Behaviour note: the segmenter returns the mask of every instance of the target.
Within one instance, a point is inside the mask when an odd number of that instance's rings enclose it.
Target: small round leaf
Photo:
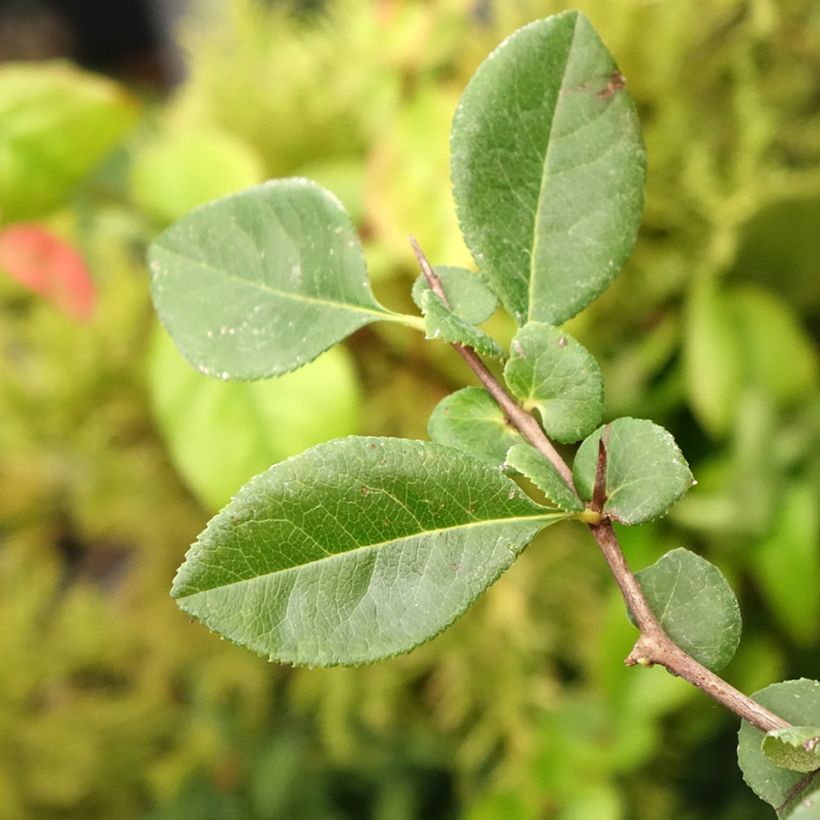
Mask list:
[[[504,463],[508,450],[522,441],[520,435],[510,426],[500,408],[484,389],[473,387],[467,387],[453,393],[441,400],[434,409],[428,421],[428,432],[432,440],[438,443],[472,455],[496,465]]]
[[[485,321],[495,312],[497,305],[497,298],[489,288],[479,279],[478,275],[462,268],[450,266],[438,266],[433,269],[440,280],[452,312],[468,323],[476,325]],[[421,309],[422,294],[431,288],[422,273],[413,284],[412,297],[417,306]]]
[[[603,413],[604,388],[600,367],[592,355],[574,339],[560,329],[543,323],[531,322],[519,331],[511,342],[510,357],[504,369],[505,380],[510,389],[528,410],[538,409],[544,429],[549,436],[563,443],[572,443],[589,434],[600,423]]]
[[[577,452],[573,468],[573,476],[578,492],[584,500],[591,501],[598,459],[598,443],[603,434],[607,453],[604,512],[621,523],[632,525],[652,520],[664,514],[690,487],[693,479],[687,463],[670,433],[651,421],[631,418],[621,418],[603,426],[585,439]]]
[[[718,568],[697,554],[680,547],[666,553],[654,564],[635,575],[652,610],[669,636],[686,652],[712,671],[718,671],[727,665],[734,656],[740,641],[742,625],[738,603],[733,591]]]

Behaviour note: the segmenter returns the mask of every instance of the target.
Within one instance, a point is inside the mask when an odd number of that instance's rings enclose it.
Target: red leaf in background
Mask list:
[[[40,226],[33,224],[18,224],[0,230],[0,268],[25,287],[49,300],[68,316],[81,321],[89,321],[94,311],[96,297],[95,287],[89,271],[80,255],[72,246]]]

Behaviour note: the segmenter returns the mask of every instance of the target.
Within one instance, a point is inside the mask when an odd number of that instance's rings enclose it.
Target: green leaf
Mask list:
[[[467,387],[453,393],[441,400],[434,409],[428,421],[428,432],[433,441],[469,454],[498,466],[504,463],[507,452],[512,446],[522,441],[520,435],[508,422],[497,404],[483,388]]]
[[[723,436],[728,432],[736,415],[743,382],[742,352],[728,301],[711,280],[699,284],[693,289],[687,306],[684,338],[684,371],[689,404],[697,419],[712,436]]]
[[[608,286],[621,269],[633,249],[642,210],[646,159],[635,108],[613,59],[584,15],[573,10],[529,24],[505,40],[481,65],[467,87],[453,121],[451,136],[451,168],[454,194],[462,232],[482,274],[520,325],[535,320],[558,325],[585,307]]]
[[[186,358],[204,374],[222,378],[249,379],[278,375],[300,367],[357,329],[376,320],[414,321],[393,313],[379,305],[371,292],[360,243],[348,216],[336,198],[308,180],[295,178],[268,182],[198,208],[159,235],[149,250],[152,296],[159,317]]]
[[[771,612],[794,641],[805,647],[812,646],[820,634],[820,552],[817,547],[820,542],[820,510],[818,510],[816,482],[808,477],[797,483],[779,487],[779,506],[772,527],[763,539],[752,548],[749,559],[757,583]]]
[[[811,793],[801,792],[798,800],[790,803],[787,812],[780,815],[791,820],[820,820],[820,788]]]
[[[450,308],[454,314],[468,323],[477,325],[485,321],[496,311],[497,299],[490,289],[486,287],[477,275],[465,269],[451,266],[438,266],[433,269],[440,280]],[[421,273],[414,283],[412,290],[412,299],[421,310],[423,293],[430,290],[425,276]]]
[[[631,525],[652,520],[664,514],[690,487],[693,479],[687,463],[670,433],[647,419],[621,418],[601,427],[586,439],[578,449],[573,468],[573,478],[581,498],[587,501],[591,500],[598,460],[598,442],[604,433],[607,456],[605,483],[606,497],[604,512],[624,524]]]
[[[765,755],[762,746],[766,734],[743,720],[739,731],[738,760],[745,782],[759,797],[777,809],[779,817],[789,817],[803,799],[820,789],[820,772],[810,775],[778,767]],[[753,694],[753,699],[785,720],[797,726],[820,725],[820,681],[799,679],[773,684]]]
[[[737,326],[746,372],[744,383],[757,385],[783,404],[788,405],[805,399],[816,389],[818,370],[818,359],[815,345],[800,323],[792,308],[779,297],[758,288],[744,286],[733,289],[727,296]]]
[[[653,565],[635,574],[652,610],[669,636],[686,652],[712,671],[718,671],[727,665],[734,656],[740,641],[742,625],[738,603],[733,591],[718,568],[697,554],[680,547],[667,552]]]
[[[589,434],[600,422],[603,415],[604,388],[600,367],[591,354],[573,338],[557,328],[537,322],[530,322],[518,332],[512,341],[510,357],[504,369],[504,376],[511,391],[523,404],[527,410],[538,409],[545,430],[549,436],[563,443],[572,443]]]
[[[149,385],[154,413],[174,464],[187,484],[206,507],[215,511],[225,504],[240,485],[271,465],[320,442],[355,432],[358,422],[360,400],[354,365],[343,346],[330,350],[305,367],[277,379],[252,382],[224,382],[205,377],[188,366],[167,335],[158,328],[149,355]]]
[[[792,726],[785,729],[779,729],[768,732],[764,738],[762,745],[763,752],[776,766],[793,771],[807,773],[820,769],[820,727]]]
[[[552,502],[562,509],[571,512],[579,512],[583,510],[584,506],[580,499],[575,495],[549,461],[530,445],[521,443],[510,448],[505,460],[507,465],[521,473],[533,482],[546,496]]]
[[[188,553],[171,590],[182,609],[218,633],[269,658],[296,664],[326,665],[366,663],[404,652],[441,632],[506,569],[542,527],[566,517],[533,503],[508,477],[482,461],[432,443],[396,439],[348,438],[317,446],[255,477],[209,524]]]
[[[426,338],[437,339],[450,343],[456,343],[472,349],[481,355],[500,359],[504,357],[504,351],[496,341],[473,325],[466,322],[444,305],[437,295],[428,289],[421,292],[420,306],[425,318]]]
[[[207,202],[261,182],[265,177],[263,164],[251,147],[231,135],[216,128],[198,125],[187,129],[168,132],[155,139],[137,154],[131,170],[131,185],[133,198],[141,208],[164,222],[170,222],[181,217],[192,209]]]
[[[75,68],[65,62],[46,63],[7,63],[0,67],[0,219],[7,221],[23,219],[39,215],[59,205],[78,181],[102,161],[121,139],[136,119],[138,110],[137,102],[113,81]]]

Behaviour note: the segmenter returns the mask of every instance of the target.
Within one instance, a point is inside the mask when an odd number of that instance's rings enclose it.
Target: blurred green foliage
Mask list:
[[[0,499],[0,816],[7,818],[425,818],[606,820],[770,817],[742,783],[734,758],[736,721],[661,669],[628,671],[621,664],[635,636],[592,542],[572,526],[551,529],[456,627],[411,655],[363,669],[295,670],[274,667],[188,623],[166,594],[175,567],[209,513],[186,489],[185,480],[208,505],[218,501],[187,475],[178,435],[153,409],[161,405],[143,252],[155,231],[196,203],[270,176],[305,174],[336,191],[359,223],[378,293],[388,304],[410,310],[409,287],[416,273],[405,236],[414,232],[435,263],[471,264],[457,232],[448,183],[448,123],[464,84],[486,53],[520,24],[567,7],[548,0],[518,2],[339,0],[323,14],[294,17],[276,5],[234,0],[200,5],[183,29],[190,75],[171,100],[144,104],[135,129],[136,102],[113,85],[63,66],[41,80],[38,67],[0,67],[0,87],[36,85],[43,97],[4,107],[0,135],[3,223],[34,218],[82,250],[100,294],[93,321],[80,325],[4,276],[0,281]],[[637,570],[677,544],[701,551],[734,581],[746,622],[744,640],[725,677],[748,692],[781,678],[820,674],[820,399],[816,358],[820,327],[820,116],[816,106],[820,51],[820,8],[814,0],[716,0],[709,5],[635,0],[578,1],[619,61],[641,112],[650,161],[645,222],[635,255],[615,286],[569,328],[605,365],[607,414],[651,417],[675,433],[700,483],[667,520],[622,533],[627,556]],[[344,411],[361,432],[423,437],[431,407],[468,379],[452,352],[398,327],[364,329],[349,342],[363,399]],[[300,411],[284,407],[236,448],[214,415],[226,476],[260,467],[230,460],[261,435],[274,458],[298,437],[286,420]],[[59,149],[74,135],[89,153]],[[512,328],[497,318],[492,329],[503,338]]]

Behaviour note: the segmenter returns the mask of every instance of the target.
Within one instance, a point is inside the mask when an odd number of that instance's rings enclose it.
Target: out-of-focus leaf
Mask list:
[[[820,552],[817,547],[820,542],[820,514],[817,487],[809,480],[783,488],[780,503],[772,529],[751,551],[751,564],[754,569],[756,580],[765,597],[770,610],[794,639],[804,645],[810,645],[820,633]]]
[[[788,404],[807,396],[817,384],[817,353],[811,340],[799,325],[790,308],[773,294],[748,286],[733,289],[727,296],[738,332],[746,376],[744,382],[756,385],[784,404]]]
[[[354,368],[347,352],[341,347],[328,351],[306,367],[277,379],[253,382],[225,382],[209,378],[193,370],[181,356],[167,335],[158,328],[149,357],[149,381],[155,414],[175,465],[189,486],[206,507],[215,511],[228,502],[233,493],[253,476],[280,461],[322,441],[356,432],[360,401]]]
[[[799,801],[820,789],[820,771],[812,776],[778,767],[765,754],[761,745],[766,734],[743,720],[739,732],[738,760],[745,782],[762,799],[777,809],[780,817],[788,817]],[[820,725],[820,682],[806,679],[797,679],[773,684],[753,694],[753,699],[785,720],[796,726]]]
[[[530,322],[517,333],[511,343],[510,356],[504,370],[505,379],[510,389],[527,410],[539,410],[544,429],[549,436],[563,443],[572,443],[586,436],[600,423],[603,412],[604,387],[600,367],[592,355],[574,339],[560,329],[538,322]]]
[[[25,287],[54,303],[58,308],[71,317],[83,321],[89,320],[93,314],[96,300],[96,291],[93,279],[83,259],[76,249],[41,226],[34,224],[18,224],[0,230],[0,269]]]
[[[212,128],[199,126],[195,129],[171,131],[162,135],[138,154],[133,165],[131,182],[133,196],[137,204],[150,214],[165,222],[178,219],[197,206],[263,181],[264,170],[261,162],[251,148],[231,135]]]
[[[792,726],[785,729],[772,730],[765,735],[762,745],[763,752],[776,766],[793,771],[807,773],[820,769],[820,727]]]
[[[317,446],[259,475],[241,489],[232,502],[215,517],[189,551],[177,575],[172,592],[182,609],[225,637],[273,659],[300,664],[323,665],[366,663],[410,650],[450,625],[512,562],[540,529],[565,517],[534,503],[502,472],[479,460],[437,444],[397,439],[352,437]]]
[[[149,248],[152,293],[157,313],[185,357],[203,373],[223,378],[252,379],[281,374],[300,367],[360,327],[378,320],[408,320],[380,306],[372,294],[358,237],[343,207],[332,195],[305,179],[288,179],[262,184],[196,209],[161,234]]]
[[[99,163],[120,140],[135,120],[137,113],[136,101],[113,81],[80,70],[65,63],[8,63],[0,67],[0,220],[6,221],[30,218],[53,208],[63,201],[74,184]]]
[[[711,434],[723,437],[736,422],[745,389],[756,386],[779,403],[788,405],[810,393],[817,383],[817,356],[810,341],[787,306],[774,295],[753,287],[737,287],[722,291],[711,281],[697,286],[691,296],[687,311],[684,344],[687,390],[690,403],[699,420]]]
[[[504,351],[495,340],[450,310],[432,290],[422,290],[420,297],[420,306],[425,319],[426,335],[427,339],[439,339],[446,342],[459,344],[472,349],[481,355],[499,359],[504,357]]]
[[[683,339],[686,386],[689,403],[698,420],[712,435],[721,436],[726,434],[736,416],[743,380],[742,353],[730,305],[714,283],[710,281],[696,285],[689,297]]]
[[[591,501],[598,459],[598,443],[603,434],[607,455],[605,485],[606,499],[603,511],[624,524],[636,524],[651,520],[664,514],[690,487],[693,479],[687,463],[670,433],[651,421],[641,419],[621,418],[603,426],[585,439],[578,450],[573,467],[573,478],[581,499]]]
[[[653,565],[635,574],[652,610],[669,636],[685,651],[712,671],[718,671],[727,665],[734,656],[740,641],[742,626],[740,611],[735,594],[718,568],[697,554],[682,548],[677,548],[668,552]]]
[[[498,300],[477,275],[465,269],[451,266],[437,266],[434,270],[440,280],[450,308],[454,314],[470,324],[478,325],[488,319],[496,310]],[[412,298],[421,310],[423,293],[431,289],[422,273],[415,281],[412,290]]]
[[[571,11],[534,22],[514,33],[491,53],[470,81],[454,117],[451,138],[453,192],[464,237],[482,273],[520,325],[533,320],[559,324],[583,309],[611,283],[632,251],[642,211],[645,156],[635,108],[616,65],[587,18],[579,12]]]
[[[549,461],[529,444],[520,443],[510,448],[505,460],[507,465],[521,473],[533,482],[546,496],[552,502],[562,509],[571,512],[579,512],[584,509],[583,503],[571,490]]]
[[[509,448],[522,441],[520,435],[508,423],[499,407],[487,392],[481,388],[467,387],[453,393],[441,400],[434,409],[428,421],[428,432],[433,441],[475,456],[496,465],[503,464]]]

